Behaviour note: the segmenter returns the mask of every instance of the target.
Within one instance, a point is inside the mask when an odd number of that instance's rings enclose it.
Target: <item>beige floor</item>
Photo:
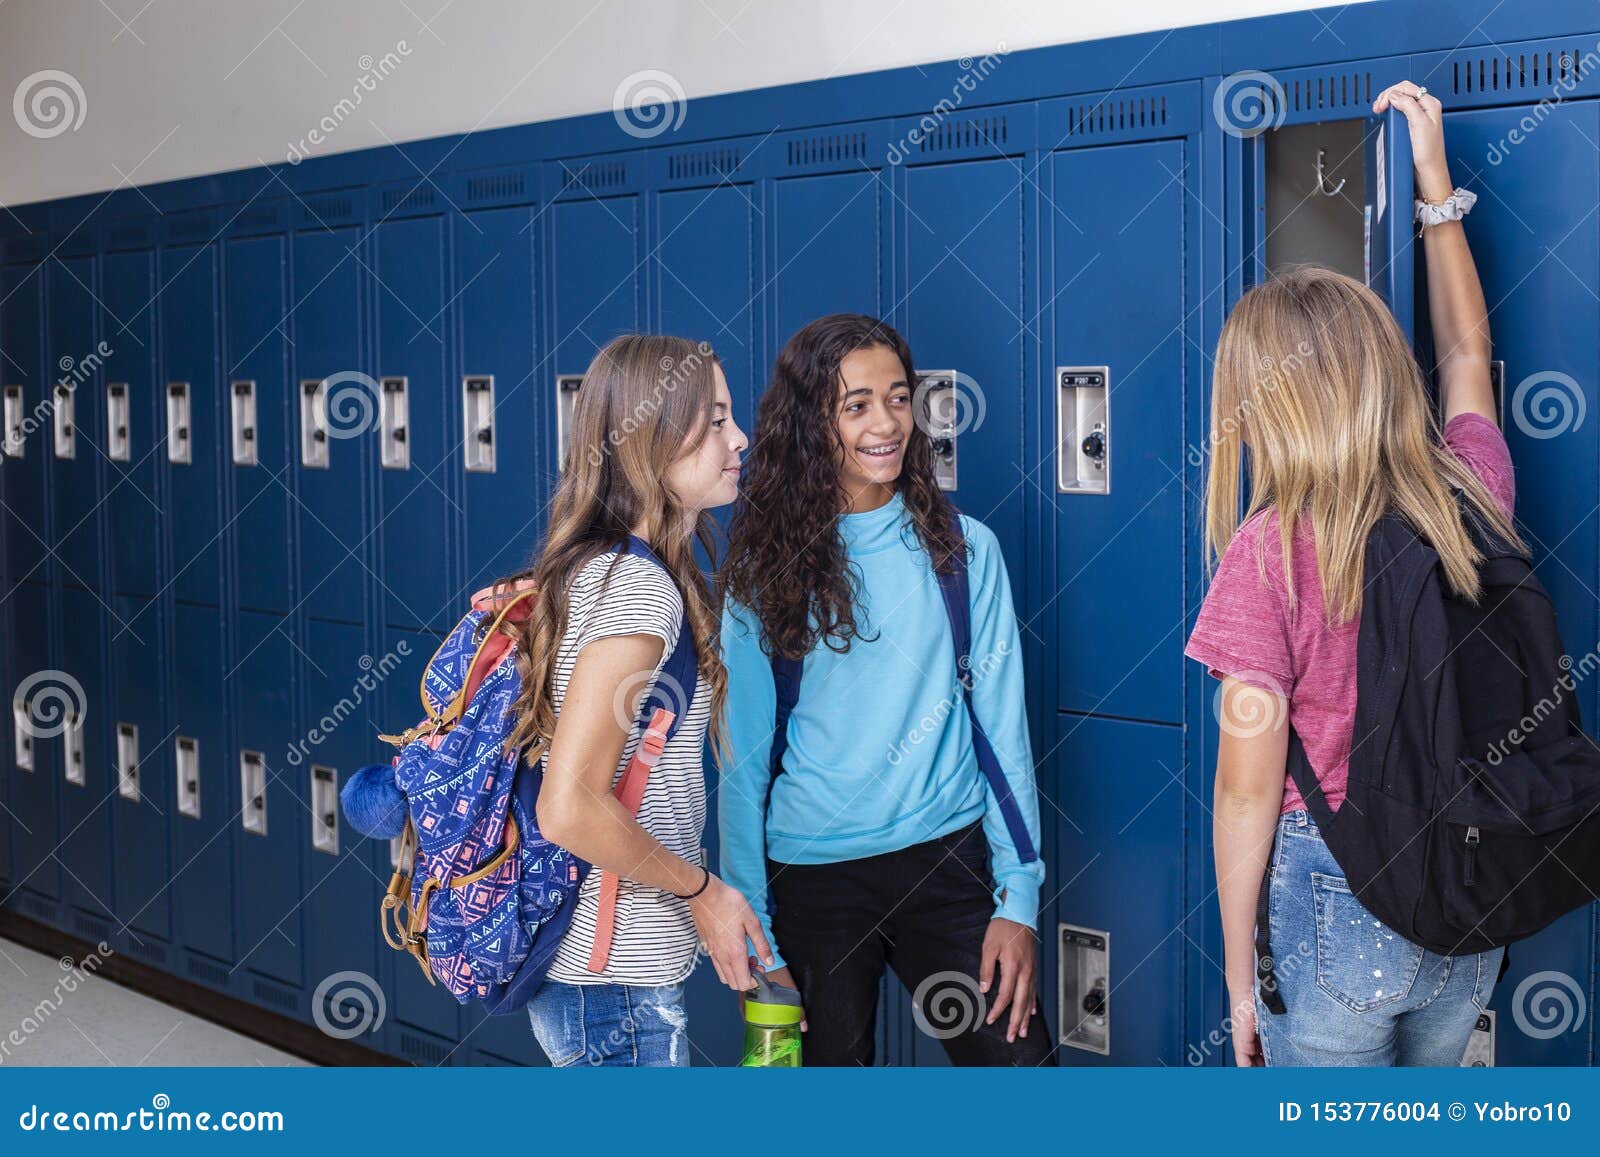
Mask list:
[[[6,940],[0,940],[0,1069],[10,1066],[301,1066],[306,1062],[168,1005],[92,975],[86,976],[69,992],[60,983],[66,974],[57,960]]]

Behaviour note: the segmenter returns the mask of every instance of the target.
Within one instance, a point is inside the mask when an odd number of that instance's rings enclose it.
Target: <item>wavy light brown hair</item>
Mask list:
[[[509,741],[531,765],[545,754],[557,725],[551,682],[568,622],[568,591],[579,570],[595,557],[622,546],[636,524],[653,527],[649,545],[671,573],[683,600],[691,637],[697,641],[697,674],[711,689],[711,736],[717,750],[722,747],[726,673],[715,642],[719,624],[709,590],[694,555],[696,537],[713,557],[709,515],[685,510],[664,482],[670,465],[697,450],[709,432],[715,397],[715,355],[708,346],[669,336],[624,335],[611,340],[593,359],[577,392],[568,446],[544,539],[530,568],[496,582],[496,596],[529,579],[537,588],[532,613],[512,630],[522,691],[511,709],[517,718]]]
[[[1440,430],[1413,351],[1383,300],[1361,282],[1326,268],[1306,266],[1282,273],[1242,296],[1220,333],[1213,384],[1211,454],[1206,497],[1206,538],[1215,564],[1245,520],[1268,508],[1277,510],[1284,573],[1291,607],[1296,602],[1290,550],[1301,518],[1312,526],[1326,620],[1349,623],[1361,611],[1366,541],[1378,517],[1393,509],[1438,553],[1450,585],[1474,603],[1482,593],[1476,568],[1482,557],[1465,528],[1452,487],[1489,530],[1520,547],[1515,529],[1478,477],[1442,443]],[[1240,470],[1244,447],[1248,447],[1251,482],[1248,509],[1240,516]],[[1266,535],[1262,536],[1258,561],[1265,574]]]
[[[794,334],[777,358],[770,384],[763,396],[730,525],[728,558],[719,578],[720,593],[750,608],[761,620],[763,647],[769,653],[800,659],[819,642],[842,654],[861,634],[856,618],[860,576],[850,564],[839,526],[843,503],[838,461],[842,450],[837,423],[840,402],[841,362],[853,351],[884,346],[899,358],[910,386],[917,385],[911,351],[900,333],[880,320],[860,314],[834,314],[815,320]],[[949,573],[955,551],[962,548],[953,524],[954,508],[936,482],[930,438],[913,421],[895,488],[902,498],[919,541],[939,573]]]

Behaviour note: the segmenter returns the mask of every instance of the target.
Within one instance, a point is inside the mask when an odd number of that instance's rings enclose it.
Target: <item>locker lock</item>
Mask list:
[[[1080,445],[1084,455],[1097,461],[1103,459],[1105,454],[1105,440],[1103,432],[1096,430],[1085,437]]]

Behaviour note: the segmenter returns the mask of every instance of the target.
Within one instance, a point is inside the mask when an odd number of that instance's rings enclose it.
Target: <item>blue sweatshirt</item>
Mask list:
[[[856,621],[863,634],[842,656],[819,644],[804,659],[800,697],[789,720],[782,773],[773,784],[769,770],[776,701],[770,659],[761,647],[759,622],[749,609],[729,600],[724,612],[722,640],[728,675],[727,723],[729,750],[718,790],[722,872],[726,880],[750,900],[781,966],[781,947],[773,940],[765,858],[796,864],[833,863],[899,850],[957,830],[981,817],[991,852],[996,915],[1035,928],[1043,862],[1023,864],[973,750],[971,727],[958,682],[953,638],[937,578],[898,495],[877,510],[841,516],[840,530],[849,560],[861,575]],[[983,524],[963,515],[961,524],[971,550],[969,573],[972,629],[971,662],[974,707],[997,756],[1035,848],[1039,847],[1039,816],[1025,708],[1023,662],[1009,583],[997,540]]]

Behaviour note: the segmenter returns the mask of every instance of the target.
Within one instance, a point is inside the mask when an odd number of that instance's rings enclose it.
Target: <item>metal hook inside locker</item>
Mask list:
[[[1316,163],[1316,191],[1324,196],[1332,197],[1340,194],[1346,183],[1347,179],[1342,178],[1334,188],[1328,188],[1325,175],[1326,161],[1326,149],[1319,146]]]

